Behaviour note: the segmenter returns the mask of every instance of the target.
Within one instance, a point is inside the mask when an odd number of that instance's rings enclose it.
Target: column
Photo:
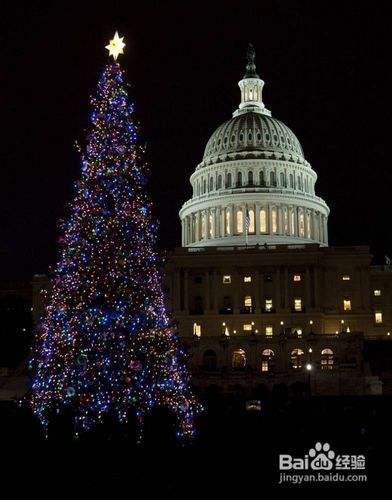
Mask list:
[[[242,208],[242,213],[243,229],[243,234],[245,238],[246,232],[245,222],[246,216],[246,206],[244,205],[240,208]]]
[[[272,205],[268,205],[268,232],[271,236],[273,234],[272,231]]]
[[[182,219],[181,222],[181,246],[184,247],[185,245],[185,219]]]
[[[278,234],[282,235],[284,234],[283,219],[283,212],[282,207],[280,204],[277,208],[277,212],[278,230]]]
[[[258,203],[256,203],[255,208],[255,234],[258,235],[260,234],[260,204]]]
[[[327,223],[327,219],[324,215],[323,217],[323,221],[324,233],[324,241],[327,245],[328,243],[328,238]]]
[[[207,210],[203,210],[202,213],[202,222],[204,219],[204,237],[202,233],[202,237],[203,241],[206,241],[208,238],[208,223],[209,221],[208,212]],[[202,226],[203,228],[203,223]]]
[[[234,222],[235,218],[234,217],[234,205],[230,205],[229,209],[230,211],[230,236],[233,236],[234,234]]]

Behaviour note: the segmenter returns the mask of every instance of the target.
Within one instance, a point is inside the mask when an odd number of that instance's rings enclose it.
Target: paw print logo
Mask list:
[[[316,442],[315,447],[309,450],[309,457],[312,458],[310,465],[311,469],[316,470],[330,470],[333,468],[333,464],[332,460],[333,460],[335,456],[335,452],[330,449],[329,443],[320,444],[320,442]]]

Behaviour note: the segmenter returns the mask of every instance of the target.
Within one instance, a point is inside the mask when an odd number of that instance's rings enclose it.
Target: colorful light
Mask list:
[[[82,173],[75,187],[75,196],[69,207],[69,217],[61,224],[60,255],[47,292],[45,313],[37,329],[36,341],[31,362],[35,372],[29,404],[44,426],[48,425],[50,415],[71,405],[75,412],[75,434],[100,422],[104,413],[115,413],[120,421],[126,420],[129,408],[134,408],[141,428],[144,417],[154,406],[167,406],[177,417],[180,436],[191,437],[194,431],[194,415],[200,408],[189,388],[183,353],[179,347],[178,340],[165,309],[158,255],[155,250],[157,227],[151,213],[152,207],[144,188],[148,172],[143,159],[144,150],[138,143],[137,127],[132,117],[133,107],[124,88],[122,71],[118,63],[112,62],[106,66],[99,81],[96,94],[91,100],[91,123],[86,145],[81,152]]]

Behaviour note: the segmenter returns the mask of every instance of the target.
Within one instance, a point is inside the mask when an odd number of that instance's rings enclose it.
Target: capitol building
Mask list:
[[[379,339],[388,339],[392,331],[392,270],[390,265],[374,266],[368,246],[332,247],[328,244],[328,205],[316,192],[317,173],[306,159],[301,144],[291,129],[271,114],[263,100],[264,82],[257,73],[254,49],[249,46],[245,75],[239,82],[241,101],[231,118],[218,127],[207,141],[203,158],[189,178],[194,194],[180,209],[182,247],[172,251],[166,267],[166,282],[171,312],[178,324],[180,338],[188,350],[194,383],[202,388],[213,386],[227,392],[240,390],[247,394],[256,387],[298,383],[306,384],[314,394],[381,394],[383,382],[373,374],[363,355],[365,342]]]

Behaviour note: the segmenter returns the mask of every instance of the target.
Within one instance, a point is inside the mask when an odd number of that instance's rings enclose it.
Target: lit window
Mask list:
[[[234,351],[233,350],[232,359],[232,365],[233,369],[241,369],[245,368],[246,364],[246,355],[244,350],[242,349],[238,349]]]
[[[265,302],[265,311],[267,312],[271,312],[273,308],[273,300],[271,299],[266,299]]]
[[[249,210],[248,211],[248,216],[249,220],[248,225],[249,223],[248,232],[250,233],[254,233],[255,231],[255,216],[254,211],[255,210],[251,209]]]
[[[269,325],[268,324],[265,328],[265,334],[268,336],[272,336],[273,334],[273,326]]]
[[[267,360],[262,360],[261,371],[264,372],[268,372],[269,368],[269,364]]]
[[[209,235],[211,239],[213,237],[214,229],[214,221],[213,216],[211,213],[209,216]]]
[[[307,214],[306,219],[307,223],[306,227],[307,225],[307,238],[311,238],[311,229],[310,214]]]
[[[206,236],[206,216],[205,212],[202,216],[202,224],[201,229],[202,235],[201,233],[202,238],[205,238]]]
[[[266,233],[267,231],[267,224],[266,209],[262,208],[260,211],[260,232],[262,233]]]
[[[242,209],[241,209],[237,211],[237,233],[241,234],[242,232],[243,234],[243,214]]]
[[[268,372],[273,366],[274,351],[270,349],[264,349],[262,353],[261,371],[264,372]]]
[[[301,275],[297,274],[293,276],[293,281],[296,282],[300,282],[301,280]]]
[[[299,215],[299,235],[300,237],[304,237],[305,233],[304,214],[302,212]]]
[[[302,311],[302,299],[300,298],[295,298],[294,301],[294,310],[297,311]]]
[[[202,336],[201,335],[201,325],[196,323],[194,323],[193,326],[193,334],[198,337]]]
[[[333,369],[334,359],[333,351],[328,348],[321,351],[321,369],[324,370],[331,370]]]
[[[252,297],[250,296],[245,296],[244,301],[244,306],[247,307],[252,307]]]
[[[252,324],[244,324],[243,326],[243,330],[246,331],[252,331]]]
[[[289,222],[287,209],[284,209],[284,213],[283,211],[284,217],[284,232],[285,234],[289,234]]]
[[[374,290],[374,296],[381,296],[381,290],[377,289],[378,290]]]
[[[381,324],[383,321],[382,312],[375,312],[375,323],[377,324]]]
[[[226,235],[229,235],[230,233],[231,228],[230,219],[230,210],[228,209],[226,209]]]
[[[230,284],[231,282],[231,276],[229,275],[224,275],[222,280],[223,284]]]
[[[350,276],[348,275],[343,275],[342,278],[343,281],[350,281]]]
[[[277,233],[277,210],[276,208],[272,208],[271,216],[272,228],[272,233]]]
[[[293,211],[291,209],[290,214],[290,229],[291,235],[294,235],[295,233],[295,216]]]
[[[300,369],[302,366],[302,361],[304,353],[305,352],[301,349],[294,349],[291,353],[291,360],[292,368],[296,369]]]
[[[344,299],[343,301],[343,305],[344,311],[351,311],[351,300],[349,299]]]
[[[245,276],[243,280],[245,283],[250,283],[252,280],[251,276]]]

